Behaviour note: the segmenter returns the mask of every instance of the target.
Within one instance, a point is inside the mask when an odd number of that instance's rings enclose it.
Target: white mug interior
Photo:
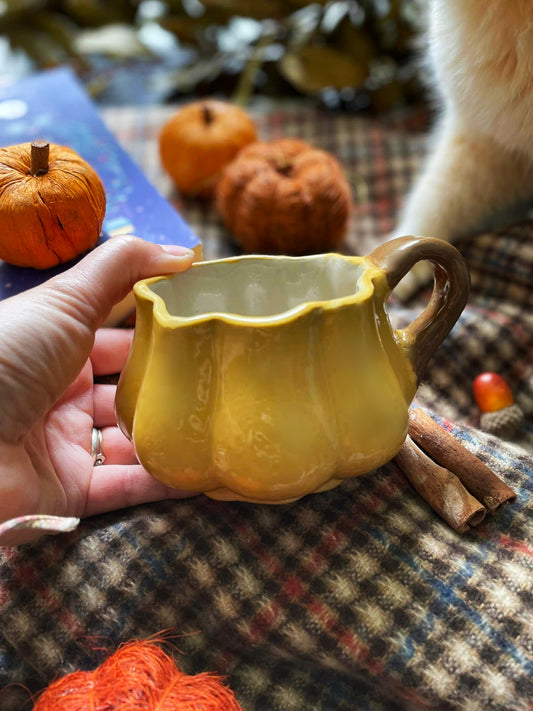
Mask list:
[[[341,255],[327,254],[308,257],[286,257],[248,256],[195,264],[187,271],[171,277],[150,282],[150,290],[162,299],[169,317],[194,318],[207,314],[224,314],[247,318],[265,318],[290,313],[309,303],[326,302],[353,297],[357,294],[365,267],[361,260],[349,260]]]

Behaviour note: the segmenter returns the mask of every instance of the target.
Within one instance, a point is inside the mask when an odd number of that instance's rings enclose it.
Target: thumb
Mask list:
[[[120,236],[110,240],[95,249],[76,265],[39,286],[0,302],[0,400],[3,408],[0,412],[0,438],[18,440],[50,407],[79,374],[91,352],[96,330],[103,322],[114,305],[122,299],[139,279],[186,270],[195,258],[192,252],[182,247],[162,247],[131,236]]]
[[[181,246],[162,246],[153,244],[129,235],[120,235],[109,240],[91,252],[74,267],[52,279],[48,283],[48,287],[59,293],[69,307],[75,310],[75,318],[93,332],[105,321],[113,306],[122,300],[132,288],[135,282],[144,278],[183,271],[191,265],[194,259],[193,251]]]

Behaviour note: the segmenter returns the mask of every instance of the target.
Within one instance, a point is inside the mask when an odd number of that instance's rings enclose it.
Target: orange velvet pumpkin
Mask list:
[[[163,166],[183,195],[207,198],[213,195],[217,181],[223,168],[231,161],[242,147],[257,139],[255,124],[245,111],[233,104],[217,100],[205,100],[191,103],[178,110],[162,128],[159,139],[160,155]]]
[[[32,144],[28,143],[0,148],[0,259],[15,265],[40,269],[47,268],[69,261],[87,250],[97,242],[105,215],[106,199],[103,185],[97,174],[79,155],[69,148],[37,141]]]
[[[217,206],[225,224],[242,247],[249,252],[296,255],[301,255],[334,250],[340,246],[346,233],[352,205],[351,187],[344,176],[341,166],[333,155],[315,148],[301,140],[286,138],[271,142],[257,142],[243,149],[232,163],[226,168],[217,188]]]

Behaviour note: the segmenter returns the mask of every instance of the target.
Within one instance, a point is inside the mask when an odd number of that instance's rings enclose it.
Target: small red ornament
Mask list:
[[[517,429],[523,421],[523,413],[515,402],[511,389],[505,380],[498,373],[486,372],[476,376],[473,385],[474,397],[481,411],[480,424],[481,429],[500,436],[511,436]]]

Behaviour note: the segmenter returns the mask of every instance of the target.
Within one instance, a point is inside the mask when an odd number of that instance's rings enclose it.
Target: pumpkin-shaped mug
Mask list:
[[[116,400],[117,419],[122,430],[133,441],[139,461],[154,477],[173,487],[207,494],[216,499],[282,504],[312,492],[329,490],[344,479],[369,472],[393,458],[405,440],[408,424],[408,408],[431,355],[449,332],[465,306],[469,291],[468,270],[459,252],[445,241],[405,236],[382,244],[367,257],[353,257],[332,253],[305,257],[243,256],[194,264],[187,272],[139,281],[134,288],[138,310],[133,344],[118,385]],[[423,312],[405,329],[393,329],[384,306],[389,293],[418,260],[430,260],[436,266],[432,297]]]

